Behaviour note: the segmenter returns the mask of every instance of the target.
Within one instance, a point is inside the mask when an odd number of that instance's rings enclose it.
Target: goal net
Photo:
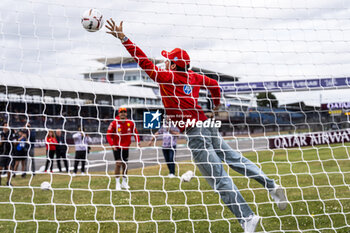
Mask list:
[[[167,232],[243,232],[246,225],[229,210],[236,204],[237,198],[228,205],[223,201],[225,193],[207,180],[215,181],[229,177],[254,214],[261,217],[255,230],[261,232],[347,232],[350,227],[350,167],[349,146],[350,138],[349,117],[350,113],[349,88],[349,4],[345,1],[206,1],[202,0],[158,1],[79,1],[3,0],[0,4],[0,121],[1,125],[0,158],[1,175],[0,198],[0,229],[5,232],[19,231],[30,232]],[[190,69],[205,81],[200,85],[192,85],[174,78],[165,85],[157,83],[162,74],[153,75],[133,58],[138,54],[128,52],[123,44],[104,27],[96,32],[87,32],[81,24],[81,16],[86,10],[95,8],[101,12],[105,21],[113,17],[118,27],[120,20],[124,21],[124,32],[128,39],[137,45],[159,69],[166,69],[170,65],[178,65],[178,58],[163,57],[161,52],[180,48],[186,50],[190,58]],[[191,99],[198,98],[191,110],[211,116],[218,100],[206,80],[220,87],[220,108],[215,114],[219,135],[206,135],[204,130],[197,135],[198,143],[189,141],[191,136],[190,128],[197,129],[198,125],[183,127],[169,127],[166,122],[170,115],[163,105],[172,101],[179,105],[172,109],[183,113],[181,92]],[[277,184],[284,188],[288,204],[284,211],[279,209],[268,188],[261,185],[243,169],[240,173],[230,167],[238,165],[228,162],[226,144],[235,151],[251,161]],[[207,147],[199,148],[203,161],[198,163],[192,147],[199,146],[202,139],[212,143],[222,137],[224,141],[216,144],[217,148]],[[222,176],[203,174],[200,168],[207,166],[212,173],[219,164],[223,167]],[[211,162],[213,154],[223,155],[220,162]],[[168,94],[164,88],[170,87],[179,91]],[[122,174],[124,163],[128,169],[127,174]],[[118,149],[122,144],[127,151]],[[223,191],[236,193],[233,189]]]

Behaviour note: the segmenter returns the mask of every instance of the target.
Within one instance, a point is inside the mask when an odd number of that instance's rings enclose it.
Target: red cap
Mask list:
[[[167,58],[172,61],[178,66],[184,68],[188,65],[190,64],[190,58],[187,52],[186,51],[179,48],[176,48],[170,52],[164,51],[164,50],[160,53],[166,58]]]
[[[126,111],[128,110],[124,107],[120,107],[118,110],[118,114],[119,113],[122,111]]]

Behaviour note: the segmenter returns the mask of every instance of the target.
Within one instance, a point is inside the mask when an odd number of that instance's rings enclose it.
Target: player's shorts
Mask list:
[[[26,160],[27,158],[27,151],[25,150],[21,151],[15,151],[15,153],[13,157],[15,161],[19,161]]]
[[[0,155],[0,167],[8,167],[10,165],[11,161],[11,156],[9,155]]]
[[[118,149],[113,151],[114,157],[116,161],[119,160],[127,162],[128,161],[129,153],[129,149],[116,148]]]

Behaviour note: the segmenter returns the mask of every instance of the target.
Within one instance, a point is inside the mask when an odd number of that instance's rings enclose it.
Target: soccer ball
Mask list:
[[[85,11],[82,16],[81,21],[82,24],[85,29],[90,32],[94,32],[98,31],[102,27],[104,23],[103,16],[100,11],[99,11],[95,9],[90,9],[86,11]]]
[[[194,173],[194,172],[190,170],[189,170],[181,176],[181,181],[187,182],[191,181],[192,177],[193,179]]]
[[[41,187],[42,190],[49,190],[51,187],[50,183],[46,181],[44,182],[42,182],[40,187]]]

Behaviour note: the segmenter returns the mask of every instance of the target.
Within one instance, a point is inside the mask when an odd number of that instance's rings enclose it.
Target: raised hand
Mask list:
[[[121,21],[119,27],[117,26],[112,18],[110,18],[110,20],[105,21],[108,23],[105,26],[106,28],[110,30],[110,31],[105,32],[112,35],[115,37],[120,39],[120,40],[124,39],[125,35],[123,32],[123,21]]]

